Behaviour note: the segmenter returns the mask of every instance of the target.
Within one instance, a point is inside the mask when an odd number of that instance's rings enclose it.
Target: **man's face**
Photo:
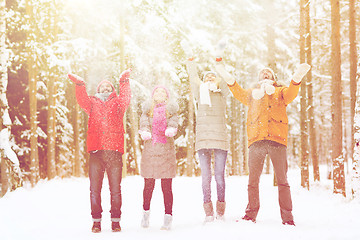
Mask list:
[[[262,80],[268,80],[266,79],[270,80],[274,80],[274,76],[272,74],[268,69],[265,69],[261,71],[260,74],[260,80],[259,78],[260,82]]]
[[[99,93],[109,93],[110,91],[110,94],[113,90],[112,85],[106,82],[102,84],[101,84],[99,88]]]

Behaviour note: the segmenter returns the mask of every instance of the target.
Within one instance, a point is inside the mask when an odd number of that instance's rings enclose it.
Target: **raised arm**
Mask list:
[[[234,97],[238,100],[245,105],[248,105],[249,103],[249,99],[251,92],[251,90],[246,90],[244,89],[236,82],[234,77],[226,71],[223,64],[219,63],[217,63],[215,67],[215,68],[218,73],[223,79],[227,84],[228,87],[233,94]]]
[[[131,69],[127,69],[129,70],[126,70],[121,74],[119,82],[119,94],[118,99],[119,107],[125,112],[127,109],[130,103],[131,97],[131,92],[129,80]]]
[[[311,67],[309,64],[305,63],[301,64],[300,64],[298,68],[296,70],[292,78],[292,80],[288,88],[284,88],[283,93],[283,97],[284,99],[286,104],[288,104],[292,102],[296,97],[299,91],[300,86],[303,78],[307,73],[310,69]]]
[[[195,62],[191,59],[190,59],[186,61],[186,66],[189,77],[191,88],[193,92],[195,99],[198,99],[199,97],[199,89],[201,82],[201,81],[198,75],[196,66]]]
[[[91,105],[91,101],[86,91],[85,83],[83,79],[75,74],[70,73],[69,72],[68,77],[71,81],[75,83],[76,91],[76,98],[78,103],[83,110],[88,114],[90,114],[92,103]]]

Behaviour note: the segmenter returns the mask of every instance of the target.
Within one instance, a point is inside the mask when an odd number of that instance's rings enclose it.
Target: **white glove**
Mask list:
[[[271,95],[275,93],[275,87],[273,86],[274,82],[271,80],[264,80],[260,82],[259,81],[260,87],[260,88],[253,89],[252,94],[253,98],[257,100],[262,99],[260,98],[264,97],[265,93],[268,95]]]
[[[216,64],[215,67],[216,70],[219,74],[224,80],[227,84],[231,86],[234,85],[235,81],[235,78],[225,70],[224,66],[220,64]]]
[[[151,139],[151,135],[152,136],[150,132],[146,131],[139,130],[139,133],[141,137],[144,141],[147,140]]]
[[[175,136],[177,132],[177,128],[170,127],[166,129],[165,132],[165,136],[169,137],[173,137]]]
[[[193,56],[193,52],[192,49],[189,44],[187,40],[183,39],[180,43],[181,46],[184,51],[186,56],[188,57],[192,57]]]
[[[310,65],[306,63],[303,63],[299,65],[294,74],[292,78],[293,81],[297,83],[300,83],[302,79],[307,73],[310,69],[311,67]]]

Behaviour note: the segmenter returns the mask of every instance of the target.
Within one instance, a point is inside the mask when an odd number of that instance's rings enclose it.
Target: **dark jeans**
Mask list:
[[[172,215],[173,200],[172,185],[172,179],[170,178],[163,178],[165,179],[161,179],[161,185],[164,199],[165,213],[165,214],[169,214]],[[144,180],[143,201],[143,208],[145,211],[150,210],[150,204],[152,197],[153,192],[155,185],[155,179],[151,178],[145,178]]]
[[[122,153],[116,151],[108,150],[101,150],[94,152],[90,153],[89,167],[90,189],[91,213],[93,220],[100,220],[102,216],[101,196],[101,192],[103,181],[105,171],[108,177],[110,193],[111,197],[111,208],[110,212],[112,221],[120,221],[122,200],[121,195],[122,166]]]
[[[268,153],[273,164],[278,186],[278,191],[280,210],[282,219],[284,222],[293,220],[292,209],[292,202],[290,190],[290,187],[287,180],[287,172],[288,168],[286,146],[273,141],[263,140],[253,143],[249,148],[249,172],[248,195],[248,204],[246,210],[246,215],[252,218],[256,219],[260,207],[259,190],[259,186],[260,176],[262,172],[266,155]]]

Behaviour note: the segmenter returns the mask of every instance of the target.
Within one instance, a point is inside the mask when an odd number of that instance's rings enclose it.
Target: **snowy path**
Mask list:
[[[103,215],[102,232],[98,234],[90,233],[91,223],[89,200],[89,184],[87,178],[58,179],[47,182],[41,182],[34,188],[23,188],[8,194],[0,200],[0,240],[47,240],[118,239],[182,239],[227,239],[307,239],[360,239],[360,201],[350,201],[339,196],[333,195],[331,182],[323,179],[321,184],[311,186],[311,192],[300,188],[300,170],[293,170],[288,173],[292,194],[296,227],[282,226],[277,199],[277,189],[272,186],[272,175],[262,175],[260,189],[261,207],[256,224],[235,220],[243,215],[247,202],[247,177],[226,177],[227,186],[226,193],[227,205],[225,222],[216,221],[206,225],[202,224],[204,216],[202,206],[201,179],[198,177],[194,178],[180,177],[175,178],[173,188],[174,192],[173,229],[169,231],[160,231],[163,218],[163,203],[160,182],[156,182],[151,208],[150,228],[143,230],[140,226],[142,210],[142,195],[143,179],[138,176],[125,178],[122,185],[123,201],[121,226],[124,230],[120,233],[112,233],[110,229],[109,210],[109,195],[108,186],[106,180],[103,189]],[[215,200],[215,185],[213,181],[213,200]]]

